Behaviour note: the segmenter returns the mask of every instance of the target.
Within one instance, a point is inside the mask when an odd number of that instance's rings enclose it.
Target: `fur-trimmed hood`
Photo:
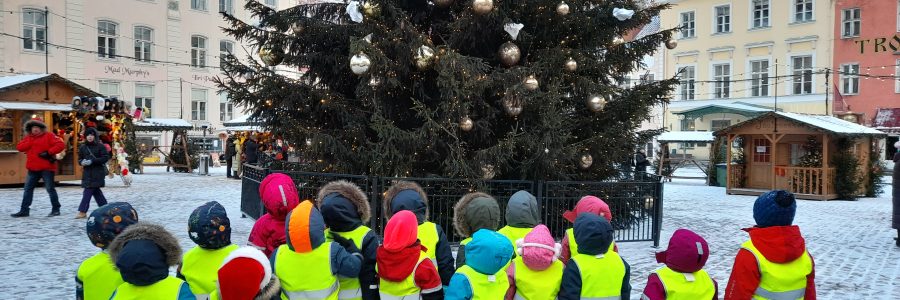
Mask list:
[[[140,286],[144,286],[152,284],[167,277],[169,267],[180,264],[182,253],[178,240],[162,226],[150,223],[140,222],[129,227],[115,238],[108,248],[111,260],[121,272],[124,281]]]
[[[27,121],[24,125],[26,131],[30,133],[32,127],[36,126],[41,127],[45,132],[47,128],[46,122],[45,124],[40,118],[34,118],[32,119]]]
[[[280,281],[277,276],[272,276],[270,281],[263,290],[260,291],[258,295],[253,300],[268,300],[277,298],[281,292],[281,286]]]
[[[364,192],[356,185],[348,181],[341,180],[328,183],[320,189],[315,202],[323,216],[327,226],[339,232],[352,230],[359,226],[359,223],[368,223],[371,216],[371,210],[368,198]]]
[[[498,202],[491,196],[485,193],[479,192],[475,192],[464,195],[454,206],[454,214],[453,225],[458,235],[462,237],[469,237],[475,232],[480,229],[488,229],[494,231],[498,230],[501,220],[501,212]]]
[[[426,222],[429,213],[428,208],[428,198],[423,188],[415,182],[398,180],[393,182],[391,187],[385,192],[383,204],[384,212],[386,219],[390,219],[396,212],[403,210],[408,210],[412,212],[416,215],[419,224]]]

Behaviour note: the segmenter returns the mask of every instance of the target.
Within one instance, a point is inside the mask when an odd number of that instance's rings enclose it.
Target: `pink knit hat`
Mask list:
[[[516,241],[516,248],[517,254],[523,258],[523,261],[527,267],[533,270],[540,271],[544,270],[550,267],[554,261],[558,258],[561,248],[560,244],[556,243],[549,230],[545,225],[540,224],[535,227],[526,235],[524,239],[520,239]]]
[[[610,209],[607,203],[595,196],[588,195],[581,198],[577,203],[573,211],[567,211],[562,214],[564,218],[573,223],[574,221],[580,213],[592,213],[604,217],[607,221],[611,222],[613,217]]]

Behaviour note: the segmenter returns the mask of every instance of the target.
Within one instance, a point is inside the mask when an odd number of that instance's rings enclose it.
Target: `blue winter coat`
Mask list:
[[[325,223],[331,232],[349,232],[357,229],[370,220],[368,200],[364,193],[356,185],[343,181],[336,181],[323,186],[320,190],[317,202]],[[358,277],[360,284],[363,300],[379,299],[378,291],[375,287],[379,284],[376,269],[376,253],[380,240],[374,231],[369,231],[360,242],[362,246],[360,250],[363,258]]]
[[[578,246],[578,253],[592,255],[605,254],[609,249],[610,244],[612,243],[614,230],[608,221],[604,218],[594,214],[588,213],[582,213],[577,218],[574,225],[574,233],[576,242]],[[568,263],[564,270],[558,298],[560,300],[576,300],[581,299],[581,295],[582,281],[580,272],[576,263]],[[631,287],[629,279],[630,277],[630,265],[623,259],[625,273],[621,289],[621,299],[626,300],[630,298]]]
[[[466,265],[483,274],[495,274],[508,264],[513,255],[513,249],[508,239],[504,236],[494,231],[485,229],[481,229],[474,234],[472,239],[466,246],[464,251],[467,258]],[[445,299],[450,300],[468,300],[473,298],[473,292],[466,276],[459,274],[454,274],[445,292]]]

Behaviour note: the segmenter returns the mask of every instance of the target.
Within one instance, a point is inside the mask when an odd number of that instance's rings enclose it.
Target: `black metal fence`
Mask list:
[[[476,191],[484,192],[496,197],[503,211],[510,196],[520,190],[527,190],[537,197],[542,209],[543,221],[557,238],[561,238],[565,230],[573,225],[562,217],[564,211],[573,209],[577,201],[585,195],[594,195],[608,203],[614,216],[612,224],[616,230],[616,242],[651,241],[658,246],[662,220],[663,184],[658,176],[643,173],[625,174],[608,181],[589,182],[575,181],[545,181],[493,180],[474,183],[460,179],[434,178],[397,178],[276,170],[244,165],[241,207],[243,214],[255,219],[265,213],[258,194],[259,183],[270,173],[283,173],[291,177],[298,186],[301,200],[314,200],[320,187],[331,181],[346,180],[357,184],[368,196],[371,204],[372,216],[369,226],[378,232],[382,232],[385,222],[383,207],[383,194],[394,180],[404,180],[416,182],[423,187],[429,198],[429,219],[442,227],[452,243],[462,239],[456,235],[452,225],[454,204],[465,194]]]

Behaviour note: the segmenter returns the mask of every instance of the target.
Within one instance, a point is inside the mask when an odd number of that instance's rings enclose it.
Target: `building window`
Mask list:
[[[200,121],[206,120],[207,102],[207,89],[191,89],[191,120]]]
[[[768,139],[753,139],[753,149],[750,150],[753,152],[753,162],[760,163],[767,163],[771,161],[771,145]]]
[[[793,6],[794,14],[794,22],[806,22],[813,21],[813,0],[794,0],[794,8]]]
[[[691,38],[695,37],[695,12],[691,11],[692,12],[685,12],[681,13],[681,38]]]
[[[98,57],[103,58],[116,58],[117,23],[107,21],[98,21]]]
[[[136,60],[145,62],[149,62],[151,59],[151,50],[153,42],[152,35],[152,29],[147,27],[139,26],[135,26],[134,29],[134,43],[135,56]]]
[[[900,93],[900,59],[899,59],[895,61],[896,68],[895,66],[895,91],[896,93]]]
[[[751,79],[750,84],[751,96],[756,97],[764,97],[768,96],[769,76],[769,60],[755,60],[750,62],[750,75]]]
[[[731,32],[731,16],[730,5],[724,5],[715,7],[715,33],[726,33]]]
[[[842,12],[842,37],[846,38],[849,37],[857,37],[860,35],[861,21],[861,8],[852,8],[850,9],[844,9]]]
[[[225,40],[221,40],[220,43],[220,64],[224,66],[225,59],[227,56],[233,54],[234,43],[230,41]]]
[[[691,66],[687,66],[680,69],[680,90],[681,100],[695,100],[695,84],[696,76],[695,67]]]
[[[98,88],[99,93],[107,97],[120,97],[120,82],[116,81],[100,81],[99,84],[99,90]]]
[[[46,39],[47,21],[44,12],[36,9],[23,9],[23,47],[25,50],[38,51],[42,52],[46,50],[45,46]]]
[[[731,125],[731,120],[711,120],[711,131],[715,131],[723,129]]]
[[[272,8],[276,8],[277,6],[277,0],[265,0],[264,3],[267,7],[268,6]]]
[[[233,7],[233,0],[219,0],[219,12],[223,12],[229,14],[234,14]]]
[[[202,68],[206,66],[206,54],[207,50],[206,43],[206,38],[202,36],[195,35],[191,37],[191,66],[197,68]]]
[[[696,130],[695,125],[695,120],[693,119],[685,119],[681,120],[681,131],[694,131]]]
[[[640,84],[646,84],[655,82],[655,75],[650,73],[646,74],[640,75]]]
[[[207,0],[191,0],[191,9],[201,11],[207,11]]]
[[[139,84],[135,84],[135,107],[144,107],[143,115],[148,118],[152,118],[154,86],[153,85]]]
[[[730,83],[731,75],[730,64],[726,63],[724,64],[717,64],[713,65],[713,76],[714,83],[713,88],[714,98],[730,98]]]
[[[859,64],[845,64],[841,66],[841,79],[842,93],[846,95],[859,94]]]
[[[813,75],[812,56],[808,55],[806,56],[795,56],[791,58],[792,64],[791,69],[792,67],[793,94],[799,95],[802,94],[809,94],[813,93]]]
[[[233,114],[233,105],[230,100],[228,96],[229,96],[227,92],[219,92],[220,104],[220,121],[225,122],[234,119]]]
[[[752,0],[752,28],[760,28],[769,27],[770,9],[770,5],[769,0]]]

